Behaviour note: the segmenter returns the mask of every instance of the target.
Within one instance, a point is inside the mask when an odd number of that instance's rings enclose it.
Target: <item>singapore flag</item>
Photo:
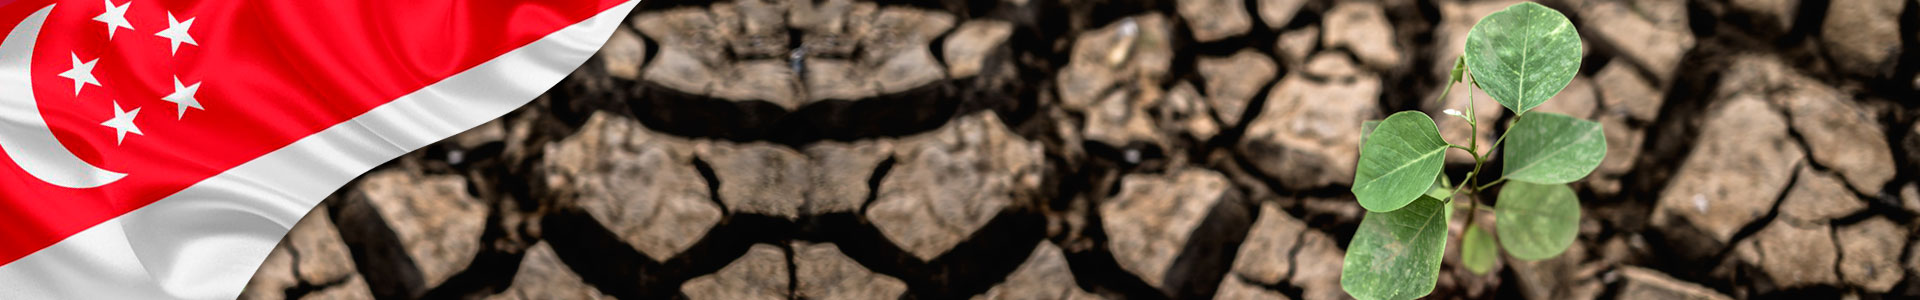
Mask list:
[[[0,299],[82,299],[233,298],[286,231],[322,198],[358,175],[387,160],[496,118],[536,97],[583,62],[602,45],[638,0],[0,0],[0,159]]]

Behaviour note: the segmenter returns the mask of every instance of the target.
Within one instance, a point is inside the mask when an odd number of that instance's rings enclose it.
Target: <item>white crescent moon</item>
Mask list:
[[[59,142],[43,120],[34,96],[31,75],[31,58],[41,27],[54,6],[50,5],[29,16],[12,30],[0,44],[0,151],[4,151],[19,167],[40,180],[61,187],[80,189],[103,186],[123,178],[126,174],[101,169],[76,157]]]

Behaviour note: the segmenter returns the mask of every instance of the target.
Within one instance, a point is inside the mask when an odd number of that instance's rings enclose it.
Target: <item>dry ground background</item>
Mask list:
[[[1431,112],[1466,106],[1464,89],[1435,101],[1474,21],[1512,1],[1404,0],[1189,0],[1165,1],[1031,0],[918,2],[829,0],[647,1],[596,57],[536,102],[493,122],[395,160],[341,189],[298,224],[258,271],[242,299],[415,298],[974,299],[1338,299],[1340,261],[1363,212],[1349,193],[1361,122],[1408,108]],[[1575,185],[1584,209],[1578,242],[1561,257],[1538,262],[1500,261],[1490,275],[1472,275],[1457,266],[1457,238],[1432,299],[1867,299],[1920,297],[1916,214],[1920,214],[1920,92],[1920,0],[1550,0],[1579,26],[1586,50],[1580,75],[1546,109],[1603,122],[1610,149],[1601,169]],[[1477,138],[1454,118],[1437,118],[1448,140],[1493,139],[1498,122],[1485,122]],[[1507,119],[1497,104],[1480,96],[1481,119]],[[1471,168],[1465,155],[1450,157],[1449,174],[1457,179]]]

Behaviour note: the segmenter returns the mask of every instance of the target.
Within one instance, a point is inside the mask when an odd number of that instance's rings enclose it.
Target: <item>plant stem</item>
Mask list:
[[[1467,190],[1467,196],[1470,203],[1469,215],[1465,219],[1466,224],[1470,226],[1474,224],[1478,211],[1479,203],[1477,195],[1478,190],[1477,185],[1481,167],[1485,161],[1477,150],[1478,133],[1476,104],[1473,91],[1477,86],[1477,82],[1470,72],[1466,76],[1469,102],[1468,123],[1470,130],[1469,138],[1471,147],[1469,151],[1475,161],[1473,170],[1468,173],[1466,181],[1455,191],[1473,188],[1472,192]]]
[[[1478,181],[1477,179],[1480,173],[1482,163],[1476,155],[1476,162],[1472,171],[1468,173],[1467,181],[1463,182],[1462,188],[1472,187],[1476,187],[1473,191],[1469,191],[1469,195],[1477,194]]]
[[[1513,124],[1517,124],[1518,119],[1525,116],[1523,115],[1517,115],[1513,121],[1514,122],[1509,123],[1506,130],[1502,132],[1495,142],[1490,145],[1487,155],[1490,157],[1494,149],[1498,149],[1499,145],[1503,142],[1512,131]],[[1495,180],[1482,185],[1478,185],[1474,187],[1475,192],[1482,190],[1505,181],[1507,178],[1503,176]],[[1477,157],[1476,162],[1476,171],[1481,162]]]
[[[1502,177],[1495,180],[1487,183],[1487,184],[1476,187],[1475,190],[1483,190],[1487,188],[1505,181],[1508,178]]]
[[[1468,215],[1466,219],[1466,224],[1470,227],[1474,225],[1475,218],[1478,214],[1479,205],[1479,201],[1477,201],[1477,197],[1472,198],[1474,199],[1469,199],[1470,203],[1470,208],[1468,211]]]
[[[1480,170],[1485,161],[1478,150],[1477,143],[1478,139],[1477,128],[1477,123],[1476,102],[1474,98],[1473,88],[1477,86],[1477,81],[1471,74],[1467,75],[1469,104],[1469,118],[1470,134],[1469,138],[1471,147],[1469,151],[1472,155],[1475,161],[1473,171],[1470,172],[1465,187],[1477,187],[1479,182],[1477,179],[1480,174]],[[1468,191],[1470,196],[1476,194],[1477,191]],[[1477,197],[1473,200],[1477,203]]]
[[[1517,124],[1518,120],[1525,115],[1517,115],[1512,122],[1508,124],[1507,129],[1501,133],[1501,134],[1494,143],[1490,146],[1488,154],[1491,155],[1492,150],[1498,147],[1512,130],[1513,124]]]
[[[1459,186],[1452,190],[1447,197],[1450,203],[1452,198],[1453,198],[1467,188],[1467,186]],[[1468,176],[1473,176],[1473,174],[1469,172]]]
[[[1467,75],[1468,83],[1467,91],[1469,100],[1469,108],[1466,114],[1469,128],[1470,128],[1469,142],[1470,148],[1467,150],[1476,157],[1476,165],[1478,164],[1477,137],[1477,115],[1473,93],[1474,86],[1478,85],[1473,80],[1471,75]]]

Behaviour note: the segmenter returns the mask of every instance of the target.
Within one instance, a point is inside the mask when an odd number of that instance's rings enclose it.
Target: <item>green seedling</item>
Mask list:
[[[1464,119],[1467,127],[1478,129],[1472,90],[1479,88],[1516,116],[1494,143],[1482,147],[1476,139],[1460,146],[1443,140],[1433,119],[1420,111],[1401,111],[1382,120],[1364,122],[1361,150],[1352,191],[1366,213],[1346,253],[1341,278],[1343,290],[1358,299],[1410,299],[1430,294],[1436,284],[1446,247],[1450,219],[1457,204],[1469,209],[1460,257],[1464,268],[1479,275],[1488,272],[1502,249],[1512,258],[1529,261],[1554,257],[1565,251],[1574,241],[1581,213],[1577,197],[1567,185],[1591,173],[1605,157],[1606,145],[1601,124],[1555,113],[1529,112],[1560,92],[1573,78],[1580,65],[1581,41],[1574,26],[1559,11],[1526,1],[1485,16],[1470,31],[1464,53],[1450,74],[1448,86],[1467,82],[1469,102],[1466,114],[1447,108],[1447,115]],[[1470,153],[1475,165],[1457,188],[1442,174],[1445,154],[1450,148]],[[1502,156],[1501,176],[1482,185],[1482,166],[1491,160],[1497,148]],[[1490,209],[1495,217],[1491,233],[1472,219],[1481,209]],[[1497,204],[1482,208],[1481,192],[1498,187]]]

